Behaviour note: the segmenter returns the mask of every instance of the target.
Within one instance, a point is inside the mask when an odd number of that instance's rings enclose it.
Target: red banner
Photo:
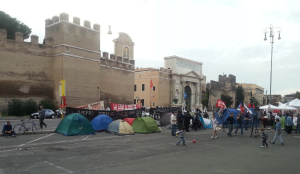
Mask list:
[[[111,110],[117,111],[128,110],[140,109],[141,108],[140,104],[133,104],[129,105],[121,104],[111,103]]]
[[[103,110],[104,108],[104,102],[102,101],[98,102],[85,105],[79,106],[78,106],[75,108],[83,109],[98,110]]]

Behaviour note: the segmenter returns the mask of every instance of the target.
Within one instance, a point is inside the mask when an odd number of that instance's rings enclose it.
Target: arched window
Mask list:
[[[129,58],[129,49],[126,45],[123,49],[123,58]]]

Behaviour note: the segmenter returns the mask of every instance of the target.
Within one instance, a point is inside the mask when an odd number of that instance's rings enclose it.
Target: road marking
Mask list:
[[[39,140],[50,136],[56,133],[52,133],[52,134],[47,135],[43,137],[41,137],[31,141],[24,144],[18,145],[21,146],[25,146],[23,145],[28,144]]]
[[[54,164],[47,161],[43,161],[46,163],[57,168],[62,170],[68,173],[75,173],[73,171],[66,169],[60,166],[54,165]]]
[[[86,136],[86,137],[81,140],[83,140],[87,139],[90,135]]]

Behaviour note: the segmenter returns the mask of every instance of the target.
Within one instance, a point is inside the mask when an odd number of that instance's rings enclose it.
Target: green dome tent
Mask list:
[[[66,136],[78,135],[95,134],[95,132],[92,126],[88,120],[83,116],[79,114],[75,113],[71,114],[70,114],[63,118],[59,124],[55,131],[59,133],[61,133]]]
[[[132,124],[132,128],[135,133],[150,133],[161,132],[161,130],[158,126],[155,120],[151,117],[139,117],[135,119]]]

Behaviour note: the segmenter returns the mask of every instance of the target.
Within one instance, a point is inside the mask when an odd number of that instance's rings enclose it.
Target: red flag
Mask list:
[[[249,103],[247,107],[250,108],[252,107],[251,103]]]
[[[153,86],[153,84],[152,79],[150,83],[150,88],[154,87]]]
[[[225,108],[226,106],[224,102],[218,99],[216,105],[216,107]]]
[[[241,103],[240,104],[239,106],[242,113],[246,111],[245,110]]]
[[[255,106],[253,102],[252,108],[256,109],[255,108]]]

